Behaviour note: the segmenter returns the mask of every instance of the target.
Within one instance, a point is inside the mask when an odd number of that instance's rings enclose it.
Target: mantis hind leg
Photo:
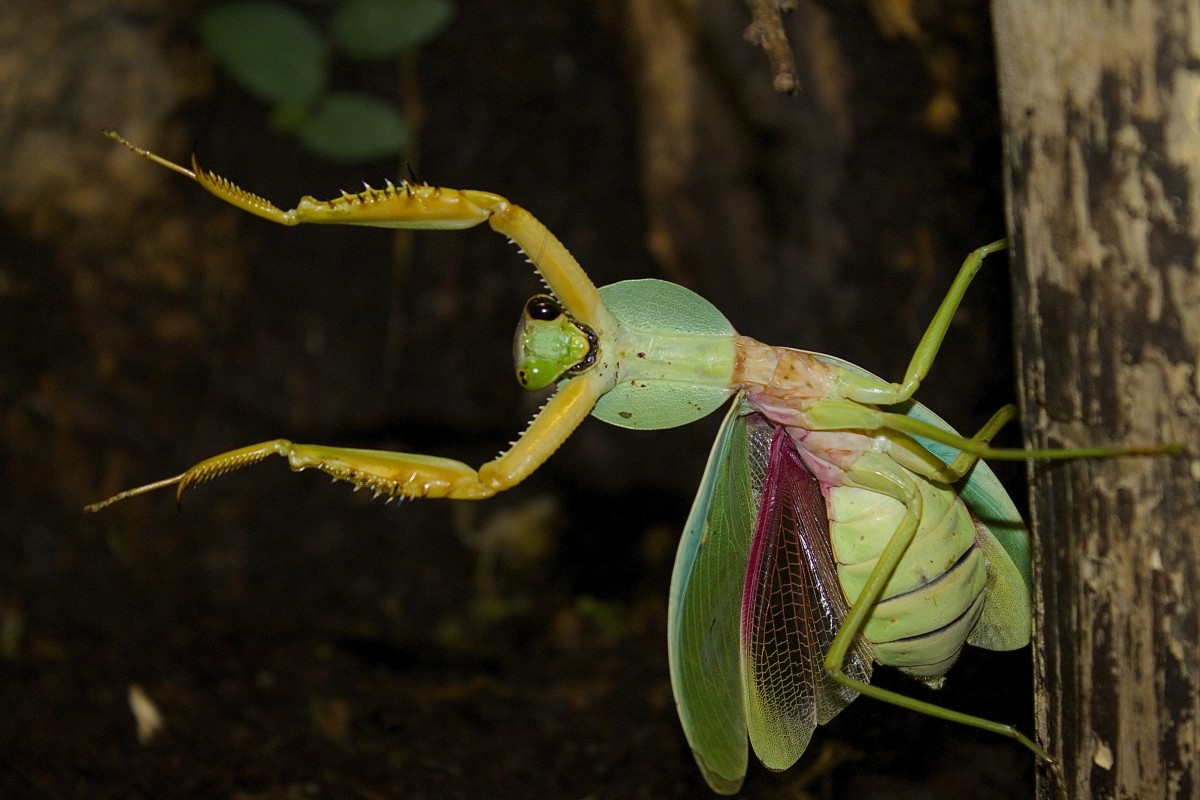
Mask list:
[[[1143,446],[1030,449],[991,447],[990,439],[1017,414],[1015,406],[1005,405],[971,438],[964,437],[946,426],[932,421],[936,417],[923,418],[914,415],[915,408],[907,414],[880,410],[850,399],[822,398],[810,403],[804,412],[804,427],[809,430],[831,431],[838,430],[857,431],[874,435],[885,433],[901,434],[892,438],[892,452],[903,465],[929,478],[946,483],[953,483],[963,477],[978,460],[1058,460],[1138,456],[1179,455],[1183,449],[1176,443]],[[958,454],[948,463],[943,462],[916,439],[925,439],[957,450]]]
[[[914,698],[850,677],[843,672],[843,665],[856,636],[864,629],[867,620],[896,568],[915,537],[923,512],[922,498],[912,475],[895,465],[889,467],[876,460],[870,467],[853,471],[853,479],[858,485],[894,498],[904,504],[905,514],[889,540],[836,636],[822,664],[835,681],[863,695],[926,715],[1001,735],[1020,743],[1053,771],[1062,795],[1062,783],[1056,759],[1045,749],[1013,726],[954,710],[932,703]],[[985,435],[987,426],[979,435]]]
[[[1094,458],[1169,455],[1179,455],[1183,449],[1176,443],[1143,446],[1059,448],[1026,449],[1020,448],[996,448],[989,444],[991,438],[999,429],[1016,415],[1016,406],[1008,405],[998,411],[979,433],[969,439],[943,427],[909,415],[892,412],[875,412],[879,418],[877,429],[894,431],[930,440],[956,449],[960,453],[941,472],[929,476],[951,484],[963,476],[977,460],[1063,460]]]

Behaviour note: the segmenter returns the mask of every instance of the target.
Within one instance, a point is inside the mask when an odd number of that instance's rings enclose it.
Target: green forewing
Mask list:
[[[657,279],[625,280],[600,288],[599,292],[606,306],[624,325],[645,333],[698,334],[731,338],[735,330],[722,313],[706,299],[684,287]],[[732,394],[728,386],[700,385],[677,381],[640,381],[635,384],[621,383],[602,396],[591,414],[616,426],[639,429],[655,429],[675,427],[700,419],[718,408]]]
[[[967,638],[968,643],[983,648],[1002,651],[1021,648],[1030,642],[1032,616],[1031,595],[1032,584],[1031,561],[1027,529],[1010,497],[989,466],[981,460],[976,463],[964,482],[957,487],[959,495],[977,522],[978,542],[987,560],[988,582],[986,601],[978,621]],[[924,405],[914,402],[904,411],[909,416],[935,425],[949,431],[954,429]],[[940,459],[947,463],[957,456],[958,450],[917,436],[918,441]]]
[[[673,689],[681,723],[696,760],[710,787],[718,793],[732,794],[740,788],[748,761],[748,744],[740,666],[740,627],[742,595],[751,536],[758,511],[758,496],[750,469],[745,415],[752,410],[739,395],[725,419],[709,457],[702,481],[680,541],[671,582],[668,621],[669,659]]]

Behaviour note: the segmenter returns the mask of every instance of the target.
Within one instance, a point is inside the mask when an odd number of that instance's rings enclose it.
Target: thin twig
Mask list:
[[[763,49],[767,55],[770,62],[773,75],[773,86],[779,93],[794,94],[798,87],[794,57],[783,28],[782,12],[795,10],[796,6],[794,0],[745,0],[751,11],[753,20],[746,30],[744,35],[747,40]]]

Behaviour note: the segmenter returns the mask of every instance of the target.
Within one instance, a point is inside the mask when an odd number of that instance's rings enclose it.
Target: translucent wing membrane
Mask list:
[[[786,428],[774,428],[768,457],[752,463],[765,464],[760,506],[749,556],[742,606],[741,643],[744,661],[745,701],[748,732],[757,757],[770,769],[781,770],[790,767],[804,753],[816,725],[827,723],[858,694],[834,681],[822,663],[849,609],[838,583],[830,542],[826,506],[818,481],[803,463]],[[871,657],[861,644],[850,651],[843,671],[849,676],[866,683],[871,677]]]

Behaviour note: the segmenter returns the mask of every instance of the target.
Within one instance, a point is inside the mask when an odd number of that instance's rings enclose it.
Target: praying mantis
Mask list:
[[[764,344],[738,333],[712,304],[684,287],[654,279],[630,280],[597,289],[563,244],[528,211],[496,194],[402,181],[321,202],[307,196],[287,212],[198,165],[181,166],[106,131],[109,137],[155,163],[182,174],[237,208],[279,224],[323,223],[430,229],[463,229],[486,223],[522,249],[549,289],[526,302],[514,341],[517,381],[528,390],[558,387],[510,449],[478,468],[444,457],[298,443],[279,438],[215,455],[172,477],[129,489],[88,507],[89,512],[146,492],[174,486],[178,498],[191,486],[276,455],[295,471],[314,469],[385,498],[483,499],[514,487],[540,467],[589,415],[618,426],[647,430],[687,425],[730,403],[679,544],[669,595],[668,628],[670,677],[683,730],[706,782],[717,793],[733,794],[743,782],[751,749],[768,769],[785,770],[803,755],[816,726],[826,723],[859,694],[1013,738],[1054,769],[1052,753],[1012,727],[934,705],[870,684],[874,664],[892,666],[936,688],[967,643],[994,650],[1016,650],[1031,639],[1029,536],[1011,499],[983,459],[1054,459],[1177,452],[1171,446],[1034,450],[993,448],[989,440],[1017,411],[1004,406],[972,437],[964,437],[912,397],[931,368],[958,305],[987,256],[1007,246],[1001,239],[969,254],[899,381],[891,383],[837,357]]]

